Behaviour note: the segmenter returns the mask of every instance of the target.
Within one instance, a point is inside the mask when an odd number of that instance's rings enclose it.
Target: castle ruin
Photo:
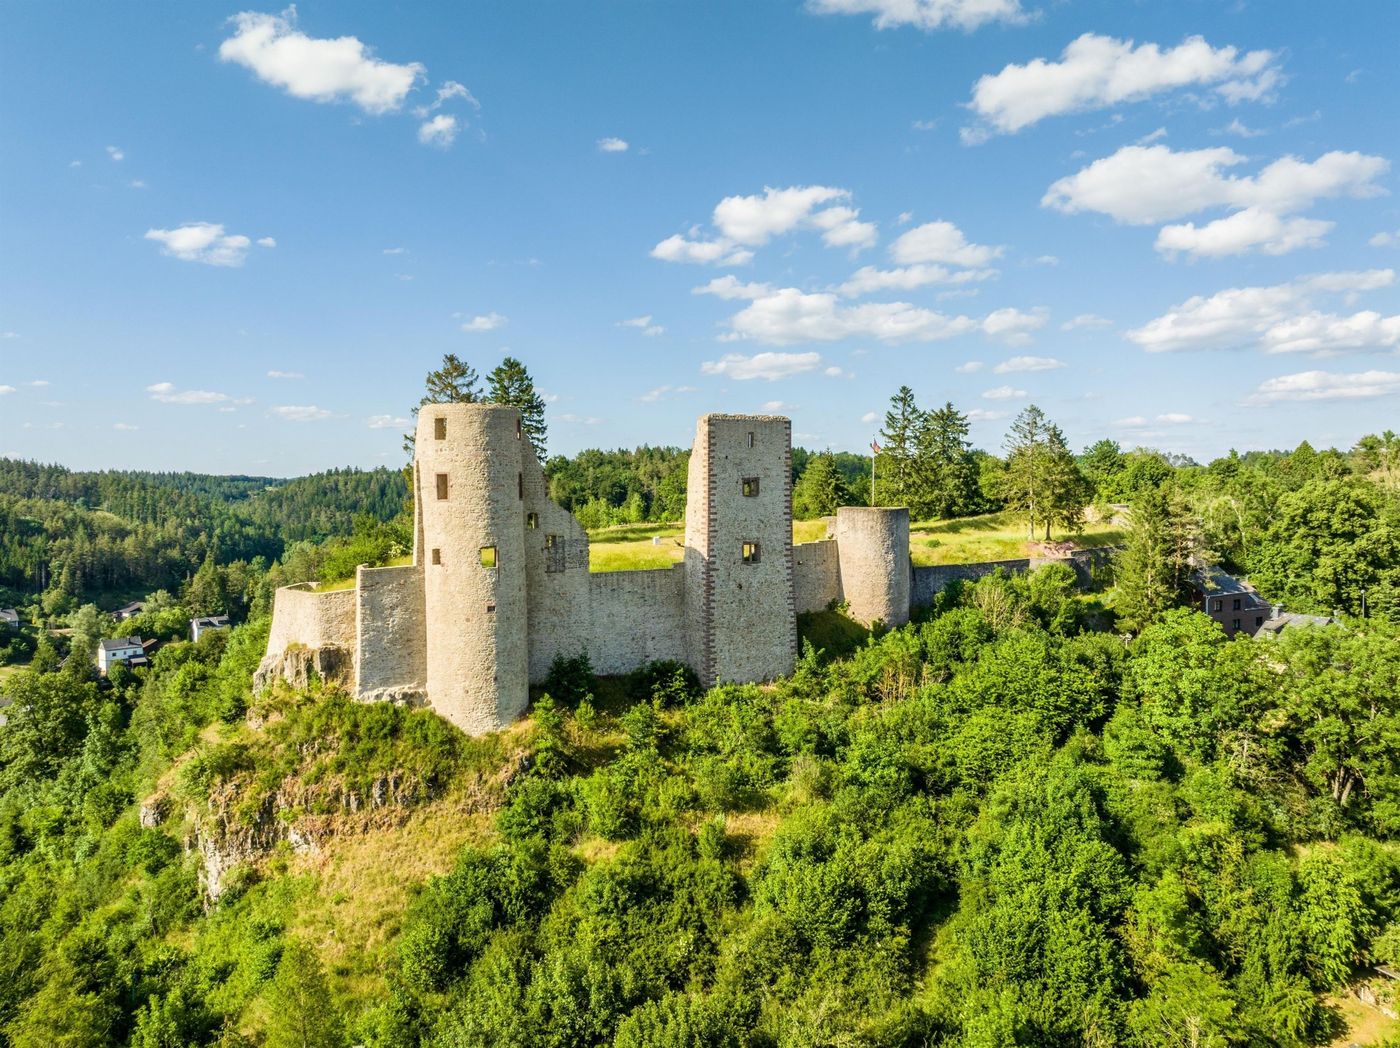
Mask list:
[[[502,729],[527,710],[530,685],[542,683],[554,659],[586,653],[599,674],[623,674],[655,660],[676,660],[692,667],[703,683],[766,681],[792,672],[797,654],[797,615],[844,600],[853,619],[899,626],[942,585],[936,569],[911,568],[907,509],[847,507],[838,510],[831,539],[794,545],[792,538],[791,420],[775,416],[711,414],[699,418],[689,466],[683,561],[670,568],[590,573],[588,536],[575,517],[549,499],[545,475],[514,408],[491,404],[429,404],[418,413],[413,469],[414,545],[411,565],[358,568],[353,589],[321,591],[308,582],[277,590],[268,649],[256,679],[261,688],[277,677],[303,683],[311,672],[340,681],[357,699],[426,704],[470,734]]]

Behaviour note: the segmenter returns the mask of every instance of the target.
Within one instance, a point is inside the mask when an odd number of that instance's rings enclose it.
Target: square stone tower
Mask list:
[[[707,686],[723,681],[748,682],[768,680],[792,672],[797,650],[792,552],[791,466],[791,421],[784,417],[712,414],[700,417],[689,464],[684,567],[690,663]]]

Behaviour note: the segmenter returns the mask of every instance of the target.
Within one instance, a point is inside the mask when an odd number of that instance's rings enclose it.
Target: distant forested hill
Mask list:
[[[24,594],[52,591],[81,602],[103,593],[176,587],[210,557],[216,564],[262,561],[265,565],[281,558],[290,544],[352,535],[359,518],[383,523],[402,513],[408,491],[401,471],[341,469],[288,481],[277,478],[127,471],[76,472],[57,466],[0,458],[0,586]]]

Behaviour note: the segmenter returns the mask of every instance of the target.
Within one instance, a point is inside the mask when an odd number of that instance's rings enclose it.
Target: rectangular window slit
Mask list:
[[[446,500],[448,497],[448,474],[444,473],[440,473],[436,475],[436,496],[438,500]]]
[[[744,477],[741,482],[741,492],[744,497],[756,497],[759,493],[759,477]]]
[[[741,552],[742,562],[746,564],[755,564],[759,563],[760,557],[760,551],[759,544],[756,542],[743,542]]]
[[[489,603],[485,605],[485,612],[488,614],[494,614],[496,607],[494,603]]]
[[[515,424],[516,435],[517,439],[520,439],[522,435],[522,421],[520,417],[516,417]]]
[[[528,529],[533,530],[538,529],[538,514],[534,512],[528,512],[526,515],[526,525]]]
[[[523,500],[524,495],[523,472],[517,473],[518,498]]]
[[[747,433],[747,446],[752,449],[755,445],[755,433],[751,431]]]
[[[493,546],[485,546],[480,548],[480,562],[483,567],[493,569],[497,567],[497,547]]]
[[[447,421],[445,417],[435,417],[434,422],[434,437],[438,440],[442,440],[446,438],[447,432]]]
[[[431,552],[431,563],[434,565],[441,565],[442,562],[441,557],[441,552],[440,548],[433,548]]]

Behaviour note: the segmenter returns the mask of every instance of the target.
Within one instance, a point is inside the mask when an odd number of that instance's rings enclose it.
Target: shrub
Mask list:
[[[558,703],[566,708],[574,708],[593,695],[597,688],[597,680],[586,651],[571,657],[557,655],[551,664],[542,689]]]
[[[658,660],[650,663],[628,675],[629,695],[637,702],[658,701],[663,708],[681,706],[699,697],[703,692],[699,679],[691,668],[680,662],[672,660]]]

